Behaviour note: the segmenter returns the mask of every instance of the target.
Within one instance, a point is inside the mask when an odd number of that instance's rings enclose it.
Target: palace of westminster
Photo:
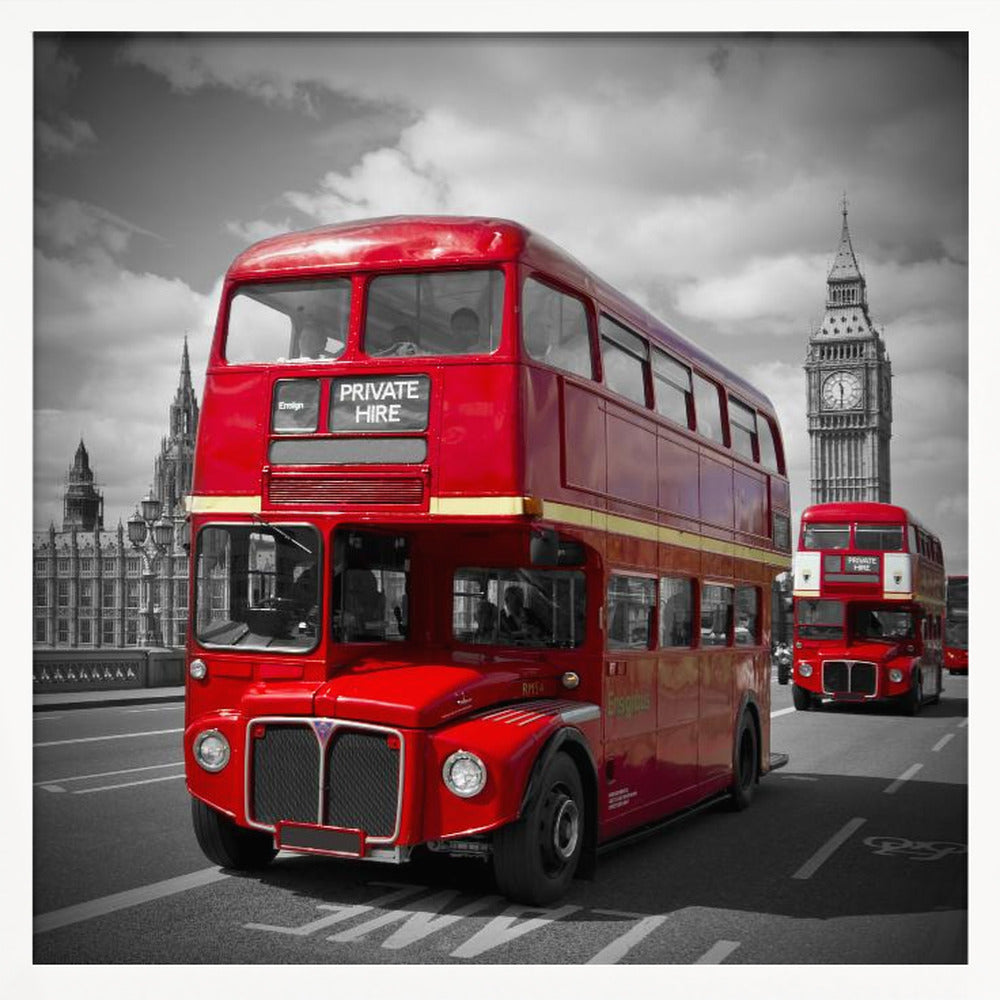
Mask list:
[[[169,428],[155,460],[152,489],[126,527],[104,531],[102,502],[82,439],[66,482],[62,528],[35,533],[33,548],[33,638],[36,648],[184,646],[188,617],[188,559],[184,497],[190,489],[199,409],[192,386],[187,342],[185,337],[179,384],[169,410]],[[840,242],[828,275],[824,318],[809,338],[806,361],[811,503],[834,501],[890,501],[891,367],[884,344],[869,315],[866,281],[859,268],[848,230],[845,198]]]

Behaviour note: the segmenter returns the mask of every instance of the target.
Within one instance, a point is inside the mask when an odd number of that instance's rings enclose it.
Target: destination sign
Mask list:
[[[385,378],[333,379],[331,399],[330,429],[336,432],[425,430],[428,422],[430,379],[426,374]]]
[[[877,573],[879,568],[879,556],[869,556],[847,555],[845,558],[845,571],[855,573]]]

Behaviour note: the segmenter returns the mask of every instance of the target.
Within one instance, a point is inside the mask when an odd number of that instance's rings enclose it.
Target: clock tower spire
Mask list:
[[[866,280],[859,266],[848,227],[848,206],[846,192],[841,203],[842,223],[841,239],[827,277],[827,293],[823,320],[810,336],[806,359],[808,418],[811,460],[811,502],[866,501],[889,502],[891,494],[890,467],[891,409],[891,365],[883,342],[869,315]]]

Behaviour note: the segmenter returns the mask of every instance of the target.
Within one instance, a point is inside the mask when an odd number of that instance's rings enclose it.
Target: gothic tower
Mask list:
[[[179,505],[182,497],[190,491],[192,482],[195,439],[199,415],[198,405],[192,385],[187,340],[185,336],[183,349],[179,384],[169,410],[169,432],[161,441],[161,450],[155,461],[152,493],[161,500],[163,514],[179,516],[184,513]]]
[[[890,502],[891,365],[883,342],[870,319],[866,281],[858,265],[849,234],[846,196],[842,204],[843,221],[840,243],[827,278],[827,295],[825,313],[820,327],[811,334],[806,357],[808,427],[810,439],[811,502],[852,501]]]
[[[74,462],[67,475],[67,488],[64,494],[63,530],[68,531],[75,528],[84,531],[92,531],[103,528],[103,497],[94,484],[94,475],[89,465],[89,455],[81,438],[75,457]]]

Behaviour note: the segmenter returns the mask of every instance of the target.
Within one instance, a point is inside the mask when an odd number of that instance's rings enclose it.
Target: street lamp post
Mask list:
[[[153,605],[153,582],[155,578],[154,561],[155,556],[165,554],[173,539],[174,525],[167,517],[161,517],[162,503],[150,492],[140,503],[140,508],[127,523],[129,540],[142,557],[143,563],[142,581],[145,592],[141,601],[143,606],[141,631],[138,645],[145,647],[156,645],[158,636]]]

